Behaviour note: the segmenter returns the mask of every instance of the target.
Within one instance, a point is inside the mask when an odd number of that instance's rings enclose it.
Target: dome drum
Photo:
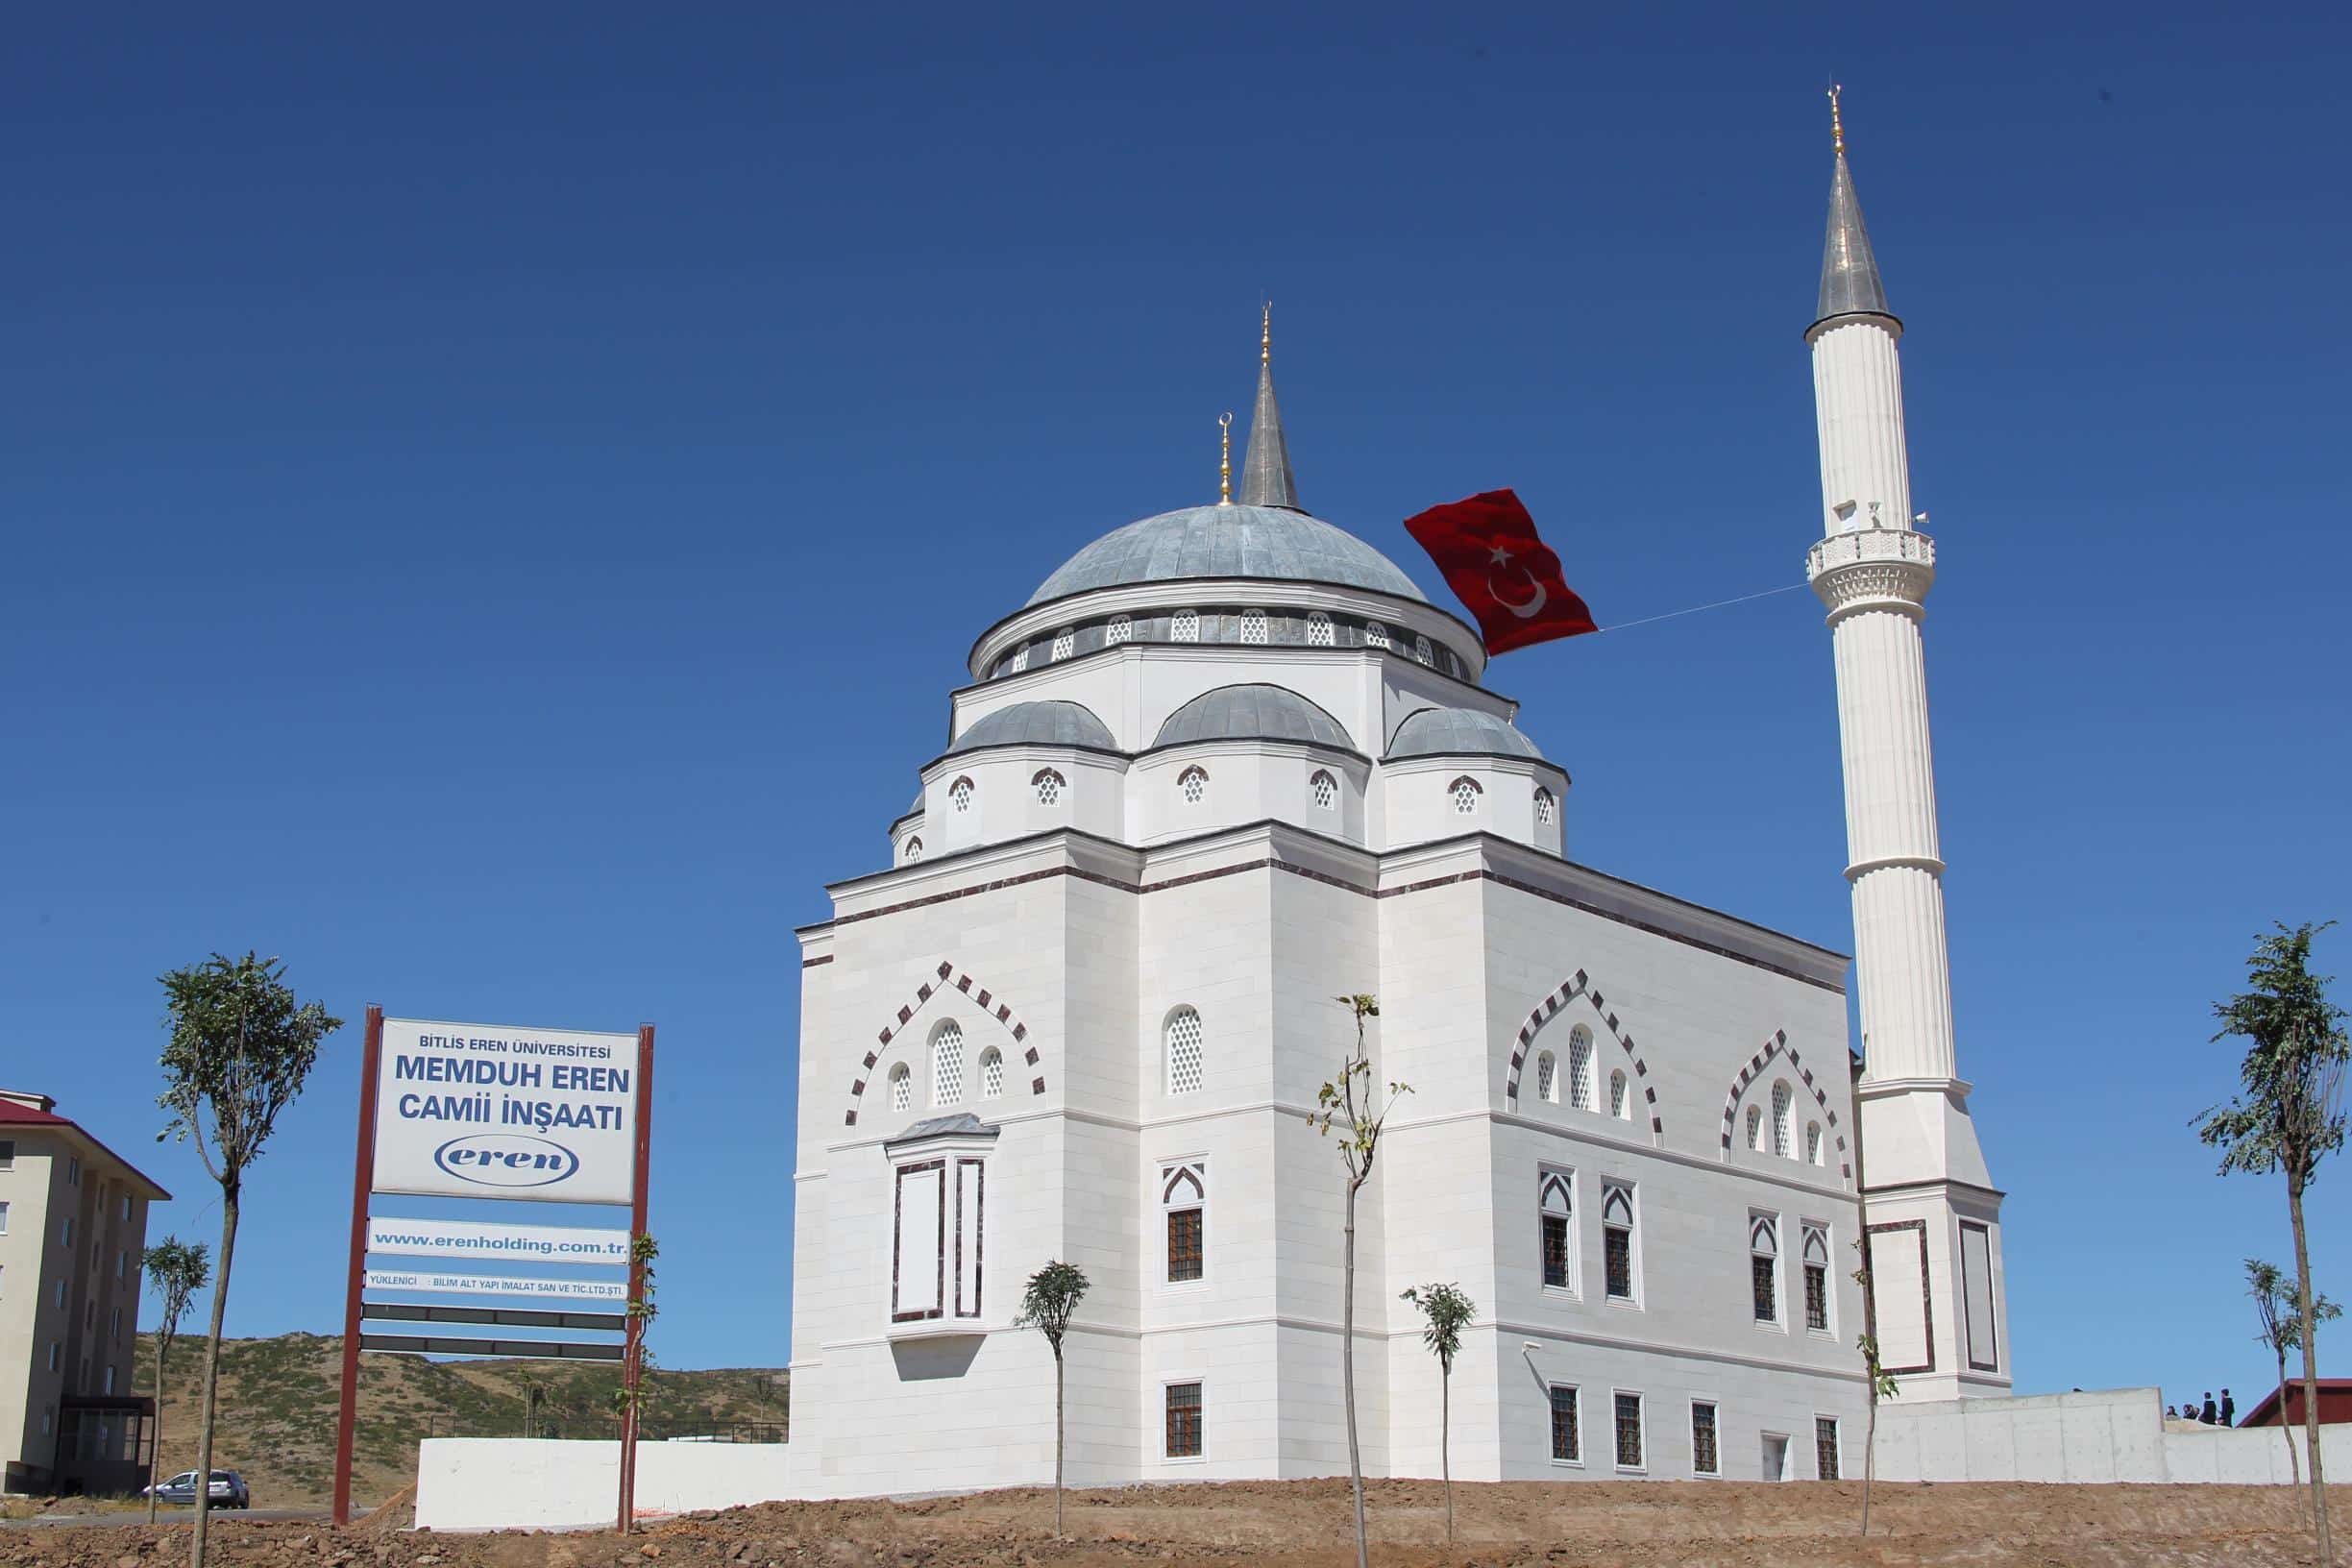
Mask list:
[[[1208,600],[1196,605],[1158,607],[1137,612],[1094,612],[1086,619],[1041,627],[993,648],[983,679],[1000,679],[1126,645],[1311,648],[1362,650],[1381,649],[1418,661],[1420,647],[1429,648],[1428,665],[1459,681],[1471,678],[1456,649],[1433,642],[1405,620],[1265,603]]]

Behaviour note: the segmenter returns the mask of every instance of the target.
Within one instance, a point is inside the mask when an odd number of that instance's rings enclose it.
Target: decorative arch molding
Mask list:
[[[1798,1075],[1805,1091],[1812,1093],[1834,1139],[1842,1178],[1850,1184],[1852,1174],[1850,1163],[1847,1157],[1848,1141],[1835,1111],[1827,1105],[1825,1092],[1809,1067],[1804,1066],[1797,1050],[1787,1042],[1785,1032],[1777,1030],[1742,1069],[1727,1095],[1723,1114],[1721,1131],[1721,1159],[1730,1160],[1739,1105],[1750,1087],[1760,1079],[1774,1059],[1781,1057]]]
[[[1509,1062],[1506,1090],[1507,1109],[1517,1110],[1522,1072],[1534,1038],[1573,1001],[1581,997],[1629,1061],[1644,1100],[1654,1143],[1663,1146],[1663,1127],[1654,1088],[1647,1082],[1648,1070],[1631,1036],[1622,1030],[1616,1015],[1606,1010],[1604,997],[1591,984],[1585,971],[1580,969],[1533,1009],[1519,1031]]]
[[[858,1075],[849,1088],[845,1126],[856,1126],[869,1075],[878,1061],[881,1050],[888,1047],[933,996],[951,986],[967,995],[1009,1032],[1014,1041],[1025,1048],[1024,1061],[1034,1073],[1040,1067],[1040,1051],[1027,1041],[1027,1029],[1005,1002],[946,961],[938,965],[935,979],[921,984],[911,1000],[897,1009],[893,1022],[880,1029],[877,1047],[866,1053]],[[1039,1071],[1030,1084],[1033,1096],[1042,1096],[1046,1090],[1046,1078]]]

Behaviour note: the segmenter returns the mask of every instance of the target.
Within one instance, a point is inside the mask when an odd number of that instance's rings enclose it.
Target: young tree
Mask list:
[[[1895,1397],[1900,1389],[1897,1380],[1883,1367],[1878,1342],[1865,1170],[1865,1148],[1858,1117],[1853,1126],[1852,1167],[1857,1201],[1856,1269],[1852,1276],[1861,1291],[1864,1325],[1856,1344],[1864,1362],[1868,1399],[1860,1533],[1868,1536],[1874,1474],[1875,1418],[1880,1401]],[[1861,1054],[1850,1057],[1850,1080],[1858,1106],[1866,1060]]]
[[[1439,1360],[1441,1370],[1441,1473],[1444,1487],[1447,1540],[1451,1546],[1455,1536],[1450,1473],[1450,1375],[1453,1361],[1459,1349],[1461,1332],[1475,1315],[1475,1304],[1455,1283],[1440,1283],[1404,1289],[1400,1298],[1416,1306],[1425,1317],[1423,1342]]]
[[[2290,1282],[2276,1265],[2255,1259],[2247,1259],[2245,1267],[2260,1324],[2258,1341],[2274,1352],[2282,1408],[2280,1425],[2290,1457],[2293,1485],[2301,1486],[2300,1466],[2291,1427],[2285,1418],[2286,1366],[2288,1354],[2300,1346],[2302,1337],[2298,1305],[2302,1295],[2299,1282]],[[2312,1295],[2314,1322],[2323,1323],[2340,1316],[2340,1307],[2315,1291]]]
[[[1020,1310],[1013,1324],[1017,1328],[1037,1328],[1045,1337],[1053,1355],[1055,1370],[1056,1455],[1055,1475],[1055,1529],[1058,1537],[1064,1531],[1065,1360],[1063,1344],[1074,1311],[1089,1289],[1091,1282],[1077,1265],[1051,1260],[1025,1282]]]
[[[325,1037],[342,1025],[317,1002],[300,1003],[284,981],[282,965],[250,952],[239,960],[222,955],[160,977],[167,1000],[169,1035],[160,1061],[166,1086],[158,1102],[172,1117],[159,1138],[192,1139],[208,1171],[221,1187],[222,1227],[203,1376],[191,1568],[203,1568],[207,1547],[209,1482],[215,1421],[219,1352],[245,1173],[263,1148],[281,1113],[299,1096]]]
[[[2303,1197],[2322,1160],[2341,1147],[2346,1132],[2340,1093],[2352,1043],[2343,1027],[2345,1013],[2325,993],[2329,978],[2313,974],[2308,967],[2313,938],[2330,925],[2306,923],[2259,938],[2248,963],[2249,989],[2215,1006],[2222,1026],[2215,1041],[2241,1036],[2250,1041],[2241,1064],[2242,1094],[2208,1110],[2192,1122],[2202,1141],[2222,1151],[2219,1171],[2285,1174],[2294,1252],[2296,1312],[2304,1373],[2306,1431],[2317,1560],[2334,1564],[2320,1444],[2315,1316]]]
[[[644,1410],[651,1404],[651,1386],[643,1374],[653,1365],[653,1356],[645,1343],[646,1335],[659,1310],[653,1299],[656,1291],[654,1262],[660,1254],[657,1240],[649,1234],[636,1234],[630,1239],[633,1292],[625,1307],[622,1384],[612,1397],[621,1441],[617,1508],[617,1532],[627,1534],[633,1528],[637,1451]]]
[[[184,1242],[175,1236],[169,1236],[141,1254],[141,1265],[149,1286],[159,1296],[159,1315],[156,1334],[155,1356],[156,1410],[150,1433],[151,1472],[147,1511],[148,1523],[156,1522],[160,1477],[153,1472],[161,1456],[162,1409],[166,1390],[165,1379],[167,1356],[178,1335],[181,1323],[192,1296],[208,1285],[209,1277],[208,1250],[202,1243]]]
[[[1371,1175],[1385,1117],[1399,1096],[1411,1091],[1406,1084],[1390,1082],[1388,1108],[1375,1108],[1373,1076],[1364,1041],[1365,1020],[1381,1014],[1376,996],[1360,993],[1335,998],[1352,1013],[1357,1037],[1352,1050],[1344,1059],[1338,1079],[1319,1086],[1317,1100],[1320,1110],[1311,1117],[1320,1136],[1329,1137],[1336,1124],[1341,1135],[1337,1142],[1346,1172],[1343,1267],[1342,1338],[1343,1395],[1350,1461],[1358,1568],[1369,1568],[1353,1366],[1353,1335],[1356,1262],[1356,1220],[1359,1193]]]

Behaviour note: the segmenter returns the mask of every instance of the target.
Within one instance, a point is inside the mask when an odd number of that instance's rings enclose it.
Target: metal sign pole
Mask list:
[[[333,1491],[332,1521],[338,1526],[350,1523],[356,1400],[361,1344],[362,1291],[367,1236],[367,1213],[373,1179],[377,1127],[377,1102],[381,1050],[383,1012],[380,1004],[366,1007],[360,1090],[359,1124],[355,1162],[354,1187]]]
[[[628,1300],[630,1312],[625,1337],[625,1394],[620,1462],[620,1490],[617,1530],[625,1534],[633,1528],[640,1390],[645,1322],[641,1308],[644,1289],[645,1264],[637,1243],[647,1234],[648,1220],[654,1027],[644,1023],[638,1032],[634,1164],[631,1205]]]

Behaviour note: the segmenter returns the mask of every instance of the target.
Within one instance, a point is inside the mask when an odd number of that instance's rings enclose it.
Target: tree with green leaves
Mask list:
[[[1858,1117],[1853,1126],[1852,1166],[1857,1204],[1855,1247],[1858,1262],[1852,1277],[1861,1291],[1864,1323],[1856,1346],[1863,1360],[1868,1399],[1860,1533],[1868,1536],[1874,1477],[1874,1444],[1877,1409],[1881,1400],[1895,1398],[1900,1389],[1896,1378],[1884,1369],[1878,1342],[1865,1166],[1865,1147]],[[1865,1066],[1864,1056],[1850,1057],[1850,1080],[1858,1105]]]
[[[1450,1546],[1455,1538],[1454,1514],[1450,1474],[1450,1373],[1460,1345],[1461,1333],[1475,1315],[1475,1303],[1454,1283],[1439,1283],[1406,1288],[1400,1298],[1417,1307],[1424,1317],[1423,1343],[1439,1360],[1441,1371],[1441,1474],[1444,1487],[1447,1541]]]
[[[1353,1360],[1356,1258],[1356,1221],[1359,1194],[1371,1175],[1386,1115],[1410,1086],[1390,1082],[1386,1107],[1376,1104],[1374,1078],[1365,1041],[1367,1019],[1381,1016],[1376,996],[1360,992],[1335,999],[1354,1017],[1354,1048],[1344,1057],[1339,1077],[1319,1086],[1316,1112],[1310,1118],[1323,1138],[1338,1131],[1337,1146],[1346,1171],[1343,1261],[1342,1342],[1343,1397],[1350,1461],[1358,1568],[1369,1568]]]
[[[637,1449],[644,1411],[650,1404],[650,1385],[643,1375],[654,1362],[644,1339],[657,1314],[654,1262],[660,1254],[657,1240],[649,1234],[634,1234],[630,1240],[631,1282],[634,1287],[625,1311],[625,1335],[621,1385],[614,1391],[613,1402],[621,1442],[617,1531],[625,1534],[633,1529]]]
[[[1054,1484],[1056,1535],[1064,1533],[1065,1373],[1064,1342],[1073,1313],[1091,1285],[1087,1275],[1074,1264],[1051,1260],[1024,1283],[1020,1310],[1014,1322],[1014,1328],[1037,1328],[1046,1338],[1054,1360],[1055,1381],[1056,1453]]]
[[[2352,1043],[2344,1029],[2345,1011],[2327,996],[2328,978],[2310,969],[2312,940],[2332,923],[2285,926],[2260,938],[2248,961],[2249,989],[2215,1005],[2222,1025],[2214,1041],[2242,1038],[2249,1041],[2240,1066],[2241,1094],[2199,1115],[2192,1123],[2204,1144],[2221,1151],[2220,1171],[2285,1175],[2294,1252],[2295,1314],[2303,1361],[2306,1429],[2317,1561],[2334,1564],[2320,1442],[2315,1314],[2303,1200],[2322,1160],[2341,1148],[2346,1129],[2341,1095]]]
[[[220,1346],[245,1174],[263,1150],[280,1115],[301,1093],[324,1039],[342,1025],[316,1001],[300,1003],[283,979],[283,965],[250,952],[239,960],[221,955],[162,976],[169,1034],[160,1060],[165,1087],[158,1101],[172,1118],[158,1139],[189,1139],[221,1190],[222,1227],[202,1384],[191,1564],[205,1565]]]
[[[162,1478],[153,1472],[161,1456],[161,1413],[166,1392],[165,1377],[168,1354],[178,1335],[181,1322],[194,1294],[206,1287],[209,1279],[209,1261],[207,1246],[169,1236],[141,1253],[141,1267],[148,1286],[159,1297],[159,1313],[155,1338],[156,1409],[149,1432],[150,1472],[147,1505],[148,1523],[156,1522],[158,1507],[158,1491]]]
[[[2303,1297],[2300,1281],[2290,1281],[2276,1265],[2258,1259],[2246,1259],[2245,1265],[2250,1294],[2255,1301],[2260,1328],[2257,1339],[2275,1354],[2280,1402],[2280,1427],[2287,1445],[2294,1485],[2301,1485],[2300,1466],[2291,1428],[2286,1419],[2287,1356],[2302,1344],[2302,1327],[2298,1304]],[[2323,1323],[2340,1316],[2340,1307],[2315,1290],[2312,1295],[2314,1323]]]

